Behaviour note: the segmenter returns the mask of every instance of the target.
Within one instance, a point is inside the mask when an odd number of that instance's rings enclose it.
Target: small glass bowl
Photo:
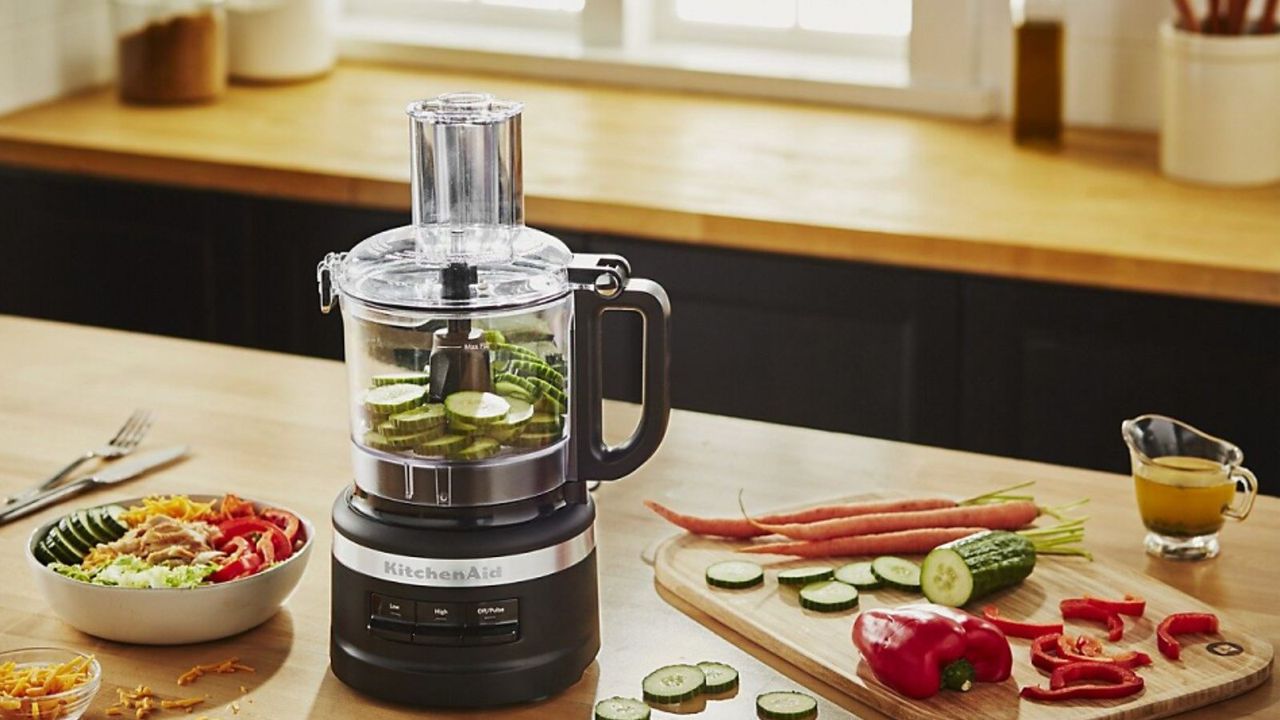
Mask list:
[[[89,665],[90,674],[87,681],[69,690],[47,696],[30,698],[16,698],[0,693],[0,720],[28,720],[33,717],[55,717],[61,720],[77,720],[86,712],[101,686],[101,667],[95,658]],[[0,653],[0,664],[12,662],[20,668],[33,665],[44,666],[68,662],[84,653],[54,647],[35,647]],[[13,710],[8,707],[15,701],[21,704]],[[32,706],[39,704],[39,714],[34,713]]]

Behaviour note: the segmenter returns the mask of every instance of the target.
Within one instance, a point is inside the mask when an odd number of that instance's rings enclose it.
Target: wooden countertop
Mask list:
[[[0,163],[369,207],[407,209],[409,200],[406,102],[450,90],[479,88],[528,102],[524,123],[528,220],[533,225],[646,237],[675,242],[1280,305],[1280,188],[1225,190],[1182,186],[1158,175],[1154,139],[1148,135],[1079,131],[1068,133],[1066,150],[1054,152],[1016,148],[1003,125],[957,122],[877,112],[346,63],[327,79],[288,87],[234,87],[217,105],[189,108],[122,107],[107,88],[0,118]]]
[[[321,537],[299,589],[281,613],[260,628],[228,640],[191,647],[145,648],[98,641],[68,628],[44,607],[35,587],[27,581],[21,547],[32,529],[67,506],[0,527],[0,576],[9,579],[0,593],[0,649],[53,644],[92,650],[106,668],[97,717],[116,687],[146,684],[162,694],[209,693],[211,705],[194,713],[230,720],[229,702],[239,703],[237,719],[475,717],[464,713],[417,713],[362,698],[328,671],[329,507],[349,478],[344,368],[336,362],[0,316],[0,482],[0,493],[15,491],[48,474],[117,426],[137,406],[153,408],[158,418],[146,445],[192,443],[195,455],[179,465],[85,499],[95,502],[157,492],[234,492],[295,507],[315,521]],[[1048,505],[1091,496],[1088,546],[1134,572],[1148,574],[1236,615],[1263,639],[1280,646],[1280,566],[1272,557],[1280,527],[1280,499],[1260,498],[1248,522],[1226,528],[1222,557],[1199,565],[1150,560],[1141,549],[1142,532],[1127,479],[1114,475],[677,411],[664,447],[639,473],[598,490],[603,650],[579,683],[553,700],[483,716],[553,720],[587,717],[596,697],[635,694],[645,672],[678,659],[719,659],[740,668],[744,690],[734,702],[714,703],[698,718],[748,718],[757,691],[805,686],[826,698],[820,716],[881,718],[696,611],[678,612],[679,601],[658,590],[641,555],[672,530],[640,505],[643,498],[657,498],[693,512],[725,512],[725,499],[744,487],[756,508],[888,488],[967,495],[1024,480],[1038,480],[1037,498]],[[1272,681],[1247,695],[1185,715],[1189,718],[1273,718],[1280,710],[1280,688]],[[209,676],[193,687],[178,688],[173,680],[186,667],[236,654],[259,669],[255,675]],[[633,406],[609,404],[606,419],[617,424],[632,416]]]

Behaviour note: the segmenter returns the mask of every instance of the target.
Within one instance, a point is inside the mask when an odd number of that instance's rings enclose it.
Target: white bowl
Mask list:
[[[95,585],[65,577],[44,566],[34,555],[34,547],[61,516],[37,528],[26,544],[26,557],[36,582],[52,610],[66,622],[80,631],[108,640],[147,645],[177,645],[215,640],[245,631],[270,619],[289,598],[302,576],[315,538],[314,526],[305,518],[298,514],[306,533],[305,545],[288,559],[268,570],[243,579],[192,588],[127,588]],[[222,496],[190,495],[193,500],[203,501],[216,500]],[[141,504],[141,497],[116,502],[125,506]],[[258,508],[273,507],[291,511],[278,505],[254,502]]]

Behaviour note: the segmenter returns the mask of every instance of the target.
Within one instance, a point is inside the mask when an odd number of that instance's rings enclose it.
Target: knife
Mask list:
[[[116,463],[101,471],[94,474],[10,504],[0,511],[0,524],[3,524],[96,486],[113,484],[131,479],[152,470],[172,463],[184,457],[188,451],[186,444],[142,454],[131,460]]]

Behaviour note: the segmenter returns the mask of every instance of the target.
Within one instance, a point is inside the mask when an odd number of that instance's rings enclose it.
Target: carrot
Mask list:
[[[954,507],[958,504],[953,500],[937,498],[892,500],[819,506],[792,512],[767,515],[759,518],[758,522],[773,524],[786,524],[816,522],[837,518],[896,512],[909,512],[941,508]],[[670,522],[694,534],[734,538],[750,538],[770,534],[758,528],[748,518],[705,518],[679,513],[655,501],[646,500],[644,505]]]
[[[764,531],[798,540],[824,540],[839,537],[876,534],[916,529],[955,527],[983,527],[988,529],[1011,530],[1021,528],[1033,522],[1040,512],[1034,503],[1026,501],[1012,501],[997,504],[955,507],[911,512],[881,513],[842,518],[804,524],[776,524],[754,521],[754,525]]]
[[[861,556],[888,554],[923,554],[942,544],[986,530],[980,527],[958,527],[954,528],[927,528],[877,534],[843,537],[819,541],[803,541],[757,544],[738,550],[743,553],[788,555],[802,557]]]

